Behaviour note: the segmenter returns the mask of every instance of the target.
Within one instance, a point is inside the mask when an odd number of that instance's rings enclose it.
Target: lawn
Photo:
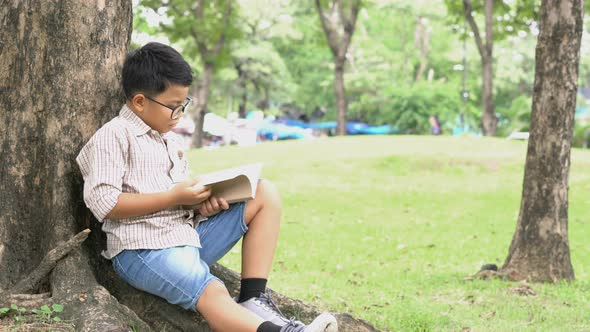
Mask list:
[[[283,195],[284,215],[279,245],[268,286],[284,294],[307,301],[328,310],[346,312],[370,322],[386,331],[590,331],[590,203],[590,152],[578,150],[573,151],[570,179],[569,235],[572,261],[577,280],[569,284],[532,284],[537,296],[524,296],[508,291],[518,283],[463,279],[478,271],[482,263],[502,264],[507,255],[518,215],[527,142],[507,141],[502,139],[404,136],[366,136],[266,143],[251,147],[229,147],[213,150],[193,150],[188,153],[194,174],[251,162],[264,161],[263,176],[276,184]],[[239,271],[240,252],[237,246],[220,263]]]

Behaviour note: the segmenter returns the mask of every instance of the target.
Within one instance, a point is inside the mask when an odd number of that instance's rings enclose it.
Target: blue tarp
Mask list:
[[[361,134],[372,135],[383,135],[391,133],[391,126],[389,125],[373,126],[369,126],[368,124],[360,122],[347,122],[346,126],[346,130],[348,134],[355,135]]]
[[[388,134],[392,132],[391,125],[371,126],[365,123],[359,122],[347,122],[346,127],[347,133],[353,135],[361,134],[378,135]],[[335,129],[337,126],[337,122],[333,121],[327,122],[307,123],[297,120],[287,119],[283,120],[284,124],[289,126],[293,126],[301,128],[318,129]]]
[[[298,127],[285,125],[280,123],[266,123],[259,128],[258,129],[257,134],[260,136],[270,140],[295,139],[301,139],[306,137],[303,129]]]

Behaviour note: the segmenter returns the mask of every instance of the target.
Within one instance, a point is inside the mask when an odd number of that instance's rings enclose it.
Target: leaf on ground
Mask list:
[[[536,296],[536,293],[525,280],[522,283],[517,286],[511,287],[509,289],[510,292],[515,293],[519,295],[526,296]]]

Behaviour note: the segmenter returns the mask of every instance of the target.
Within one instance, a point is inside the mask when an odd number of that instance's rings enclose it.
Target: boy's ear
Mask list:
[[[142,93],[137,93],[139,94],[136,94],[132,97],[131,102],[133,106],[137,111],[141,112],[144,110],[144,106],[146,102],[146,98],[145,97]]]

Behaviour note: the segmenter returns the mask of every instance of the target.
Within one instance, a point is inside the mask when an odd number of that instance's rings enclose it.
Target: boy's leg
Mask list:
[[[282,208],[281,201],[278,191],[272,183],[266,180],[261,180],[258,185],[255,199],[247,202],[245,213],[245,222],[248,227],[248,231],[244,236],[242,244],[242,279],[255,278],[267,279],[270,271],[277,244],[280,225]]]
[[[214,263],[229,251],[239,239],[243,237],[242,250],[242,278],[252,278],[267,279],[269,274],[277,243],[281,217],[281,201],[276,187],[270,182],[262,179],[257,186],[256,198],[245,203],[238,203],[230,205],[230,209],[221,212],[200,223],[197,228],[201,243],[201,258],[210,265]]]
[[[263,180],[258,183],[256,198],[247,202],[244,221],[248,227],[248,231],[244,236],[242,244],[242,266],[240,295],[238,301],[241,305],[265,319],[279,325],[286,325],[290,321],[283,315],[266,290],[266,286],[277,244],[281,218],[281,200],[277,189],[271,182]]]
[[[200,259],[199,250],[194,247],[184,246],[155,250],[125,250],[113,259],[113,266],[118,275],[134,287],[163,298],[172,304],[176,304],[188,310],[199,311],[215,331],[255,332],[259,326],[263,323],[263,319],[237,304],[230,296],[226,288],[217,278],[210,274],[207,264]]]
[[[281,217],[281,200],[277,189],[272,183],[266,180],[261,180],[258,185],[255,199],[244,203],[231,204],[230,209],[216,214],[200,224],[197,229],[201,240],[202,247],[200,251],[202,259],[209,265],[213,264],[233,247],[236,242],[243,236],[242,251],[242,281],[240,295],[240,305],[262,318],[266,322],[257,332],[274,331],[265,329],[280,326],[287,332],[309,331],[328,332],[337,331],[337,324],[333,316],[328,314],[319,315],[308,327],[298,321],[292,321],[284,317],[266,290],[266,283],[271,267],[277,243]],[[266,323],[274,323],[274,327]]]
[[[201,313],[214,331],[249,332],[338,332],[337,324],[333,316],[328,314],[323,314],[319,316],[309,325],[305,325],[299,322],[289,322],[281,327],[268,321],[264,321],[259,317],[236,303],[230,296],[224,285],[217,281],[213,281],[207,287],[196,304],[196,310]]]
[[[213,281],[207,287],[196,304],[196,310],[201,313],[214,331],[248,331],[255,332],[259,326],[263,323],[262,319],[236,303],[230,296],[224,285],[217,281]]]

